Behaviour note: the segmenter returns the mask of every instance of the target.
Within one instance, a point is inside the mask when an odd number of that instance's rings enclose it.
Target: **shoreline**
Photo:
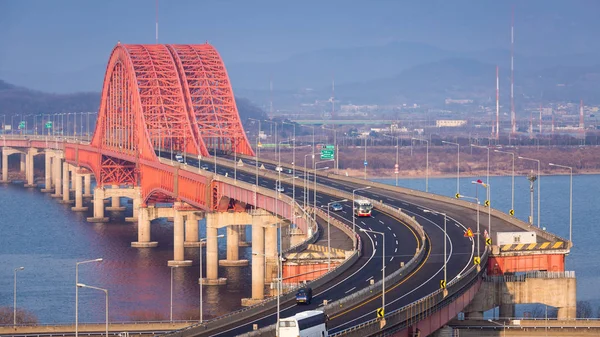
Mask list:
[[[424,179],[428,176],[424,174],[403,174],[401,171],[398,175],[398,180]],[[367,171],[367,176],[368,180],[394,179],[397,178],[395,174],[384,175],[380,173],[376,173],[375,175],[370,175]],[[428,179],[433,179],[456,178],[456,174],[431,174]],[[487,172],[482,172],[482,174],[465,173],[464,175],[461,171],[460,176],[462,178],[471,178],[475,177],[482,178],[486,177]],[[600,175],[600,171],[586,171],[582,172],[574,172],[572,176],[583,175]],[[569,176],[569,173],[547,173],[541,172],[541,176]],[[505,176],[510,177],[512,173],[506,174],[499,174],[498,172],[494,173],[490,172],[490,177],[500,177]],[[348,176],[356,178],[361,178],[364,174],[353,174],[349,170]],[[527,175],[520,172],[515,172],[515,177],[523,177]],[[340,173],[343,174],[347,171],[340,169]]]

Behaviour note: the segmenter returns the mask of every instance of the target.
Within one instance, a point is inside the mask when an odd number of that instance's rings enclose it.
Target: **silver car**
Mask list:
[[[343,210],[343,206],[339,203],[333,203],[332,205],[331,203],[331,207],[330,205],[332,211],[341,211]]]

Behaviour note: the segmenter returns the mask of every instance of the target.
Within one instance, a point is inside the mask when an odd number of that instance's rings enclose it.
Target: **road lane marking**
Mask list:
[[[357,288],[355,287],[352,288],[345,292],[345,294],[346,294],[354,290],[355,289]]]

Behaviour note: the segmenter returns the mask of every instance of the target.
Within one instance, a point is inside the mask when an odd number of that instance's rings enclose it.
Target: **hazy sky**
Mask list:
[[[384,0],[314,0],[295,1],[159,0],[159,41],[163,43],[202,43],[207,40],[216,46],[227,63],[235,62],[279,60],[300,52],[328,48],[374,45],[383,44],[396,40],[421,42],[448,49],[461,51],[509,47],[510,17],[511,1],[464,0],[422,0],[418,1]],[[155,0],[51,0],[0,0],[0,70],[28,73],[41,71],[58,73],[78,70],[106,64],[111,50],[119,40],[125,43],[155,43]],[[599,48],[595,39],[600,29],[597,15],[600,11],[600,1],[592,0],[530,0],[516,2],[517,50],[525,54],[596,52]]]

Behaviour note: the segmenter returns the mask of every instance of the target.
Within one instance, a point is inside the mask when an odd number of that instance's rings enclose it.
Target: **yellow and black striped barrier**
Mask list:
[[[563,249],[567,247],[566,243],[562,241],[555,242],[550,242],[523,244],[511,244],[501,245],[499,249],[503,252],[508,251],[523,251],[544,250]]]

